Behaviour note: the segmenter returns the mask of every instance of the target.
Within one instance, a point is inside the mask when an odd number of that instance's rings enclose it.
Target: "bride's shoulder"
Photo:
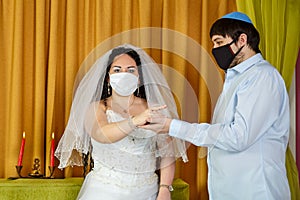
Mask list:
[[[91,102],[89,106],[89,109],[91,109],[99,111],[103,111],[105,112],[107,110],[108,104],[109,99],[103,99],[103,100]]]
[[[135,105],[136,106],[140,108],[142,108],[147,109],[148,105],[146,99],[138,97],[134,97],[136,98],[134,103]]]
[[[138,104],[143,105],[147,105],[147,103],[146,99],[138,97],[135,97],[135,103]]]

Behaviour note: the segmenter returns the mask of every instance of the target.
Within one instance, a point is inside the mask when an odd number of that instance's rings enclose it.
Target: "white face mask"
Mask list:
[[[132,94],[137,89],[138,81],[138,76],[135,75],[130,73],[124,72],[120,72],[122,73],[110,74],[110,84],[113,90],[117,93],[122,96],[128,96]]]

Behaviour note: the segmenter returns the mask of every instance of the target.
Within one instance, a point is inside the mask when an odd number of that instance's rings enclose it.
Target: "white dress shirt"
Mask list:
[[[208,177],[208,189],[211,200],[290,200],[290,194],[285,165],[285,155],[288,141],[290,120],[289,119],[289,100],[284,81],[276,69],[266,61],[263,58],[261,54],[257,54],[232,68],[228,69],[226,75],[222,92],[215,107],[212,124],[204,123],[190,123],[178,120],[172,120],[169,135],[186,140],[198,146],[204,146],[208,147],[208,152],[207,161],[209,170]]]

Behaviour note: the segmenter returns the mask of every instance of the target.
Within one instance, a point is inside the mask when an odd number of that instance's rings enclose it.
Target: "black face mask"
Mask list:
[[[242,50],[243,46],[237,51],[237,53],[234,53],[231,48],[230,45],[234,43],[235,41],[234,39],[232,42],[226,45],[215,48],[212,49],[212,53],[214,56],[217,63],[221,69],[226,70],[227,70],[234,59],[239,52]]]

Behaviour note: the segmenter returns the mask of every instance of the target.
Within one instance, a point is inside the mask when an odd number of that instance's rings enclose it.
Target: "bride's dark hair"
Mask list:
[[[130,48],[120,47],[113,49],[109,57],[107,64],[106,72],[104,80],[102,92],[101,96],[101,100],[104,99],[105,99],[111,96],[111,93],[112,89],[110,85],[108,84],[109,76],[109,72],[112,64],[115,58],[116,57],[122,54],[126,54],[130,56],[133,60],[134,59],[138,68],[139,78],[139,82],[140,80],[139,86],[135,92],[134,93],[135,96],[146,99],[146,95],[144,86],[143,77],[141,66],[141,63],[139,54],[134,50]]]

